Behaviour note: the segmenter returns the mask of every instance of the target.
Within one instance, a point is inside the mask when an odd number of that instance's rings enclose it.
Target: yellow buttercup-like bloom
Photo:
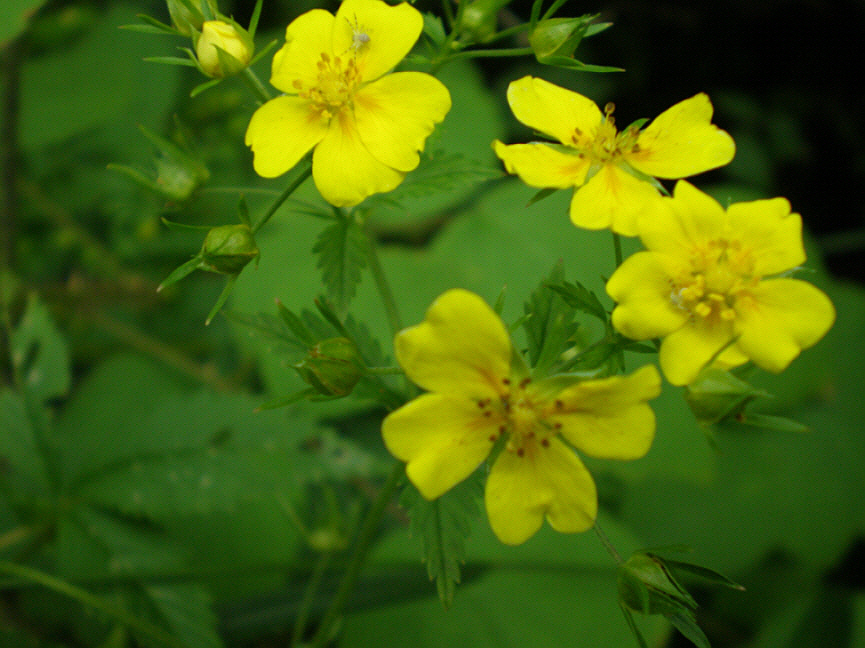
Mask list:
[[[286,28],[286,44],[274,55],[271,83],[286,94],[264,104],[254,113],[245,137],[254,154],[254,168],[261,177],[276,177],[288,171],[314,146],[312,178],[324,199],[336,206],[353,206],[374,193],[390,191],[400,184],[406,173],[417,167],[426,139],[452,106],[447,87],[430,75],[418,72],[387,73],[405,57],[420,36],[423,26],[422,14],[408,4],[390,6],[380,0],[345,0],[335,15],[317,8],[301,15]]]
[[[511,109],[519,121],[559,143],[535,142],[526,144],[506,145],[499,141],[493,143],[496,154],[502,159],[509,173],[517,174],[528,185],[541,188],[576,188],[570,206],[570,218],[576,226],[594,230],[608,228],[623,235],[636,236],[638,219],[660,196],[655,178],[674,179],[683,178],[725,165],[731,161],[735,152],[735,144],[728,134],[711,123],[713,109],[707,94],[698,94],[675,105],[664,112],[643,130],[632,126],[618,133],[613,116],[613,104],[607,104],[603,112],[589,98],[537,78],[525,77],[510,84],[507,95]]]
[[[498,316],[478,295],[457,288],[441,295],[430,307],[422,324],[401,331],[395,342],[397,359],[410,379],[431,393],[423,394],[386,417],[382,431],[385,444],[391,453],[407,463],[406,474],[426,499],[435,499],[466,478],[496,449],[501,449],[494,461],[486,484],[485,503],[492,529],[504,544],[522,544],[539,529],[545,517],[553,528],[562,532],[580,532],[592,527],[598,510],[595,483],[573,448],[595,457],[628,460],[639,458],[648,451],[655,433],[655,416],[646,401],[659,395],[660,377],[654,366],[643,367],[632,375],[564,384],[555,378],[532,380],[518,362],[512,363],[513,350],[507,330]]]
[[[644,219],[639,233],[646,250],[627,258],[611,277],[605,289],[618,304],[611,315],[614,327],[627,337],[641,341],[661,337],[660,365],[672,385],[690,384],[710,361],[725,369],[750,361],[767,370],[780,373],[801,351],[820,340],[834,323],[835,311],[829,297],[809,283],[783,275],[805,262],[800,215],[792,213],[787,199],[779,198],[731,204],[726,211],[715,201],[683,180],[676,184],[673,197],[665,199],[651,219]]]

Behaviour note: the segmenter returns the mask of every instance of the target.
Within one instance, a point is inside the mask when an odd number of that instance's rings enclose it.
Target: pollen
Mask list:
[[[739,298],[759,283],[761,278],[755,275],[753,256],[742,248],[740,241],[718,238],[692,251],[690,266],[691,270],[687,277],[677,282],[671,282],[670,301],[675,307],[689,312],[700,319],[715,322],[730,322],[736,319],[736,305]]]
[[[354,94],[360,84],[360,75],[353,56],[332,56],[323,51],[316,64],[317,76],[315,83],[308,87],[304,87],[303,83],[296,79],[292,86],[298,90],[298,96],[308,100],[321,117],[328,120],[343,110],[351,107]]]

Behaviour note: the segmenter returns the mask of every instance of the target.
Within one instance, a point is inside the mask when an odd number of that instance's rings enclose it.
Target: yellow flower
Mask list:
[[[406,173],[416,168],[427,137],[450,109],[451,101],[446,87],[432,76],[418,72],[387,73],[406,56],[419,37],[423,26],[422,14],[408,4],[390,6],[380,0],[345,0],[335,15],[317,8],[301,15],[286,28],[286,44],[274,55],[271,83],[286,94],[264,104],[254,113],[245,136],[254,153],[254,169],[262,177],[276,177],[288,171],[314,146],[313,179],[323,198],[335,206],[353,206],[374,193],[390,191],[400,184]]]
[[[533,381],[518,362],[511,363],[513,350],[506,328],[494,311],[476,294],[458,289],[445,292],[430,307],[423,322],[398,334],[395,344],[397,359],[410,379],[431,393],[423,394],[385,417],[382,432],[388,451],[407,463],[406,474],[426,499],[435,499],[469,476],[494,450],[500,448],[486,483],[485,504],[492,529],[503,543],[521,544],[539,529],[545,517],[556,531],[574,533],[592,527],[598,510],[595,483],[572,447],[595,457],[628,460],[643,456],[651,445],[655,427],[654,413],[645,401],[658,395],[661,380],[654,366],[644,367],[630,376],[563,384],[556,377]]]
[[[725,165],[731,161],[735,152],[734,142],[726,132],[711,124],[713,109],[707,94],[698,94],[675,105],[664,112],[642,131],[635,125],[617,133],[613,116],[614,104],[606,104],[603,114],[594,102],[581,95],[533,77],[525,77],[510,84],[507,93],[510,107],[519,121],[560,143],[533,142],[526,144],[506,145],[499,141],[493,143],[496,154],[504,161],[508,173],[517,174],[529,186],[545,188],[576,188],[570,206],[570,218],[575,225],[592,230],[608,228],[625,236],[637,235],[637,221],[652,203],[660,199],[655,178],[674,179],[686,177]]]
[[[219,20],[203,22],[201,33],[197,40],[196,47],[196,56],[200,66],[204,73],[211,77],[220,78],[232,75],[244,69],[252,58],[253,50],[253,43],[248,33],[235,25]],[[218,50],[222,50],[229,57],[220,56]]]
[[[800,215],[791,212],[787,199],[779,198],[732,204],[726,211],[714,200],[683,180],[676,185],[672,199],[666,197],[654,217],[641,223],[640,238],[647,249],[628,258],[611,277],[605,289],[618,304],[611,315],[614,327],[636,341],[664,337],[660,351],[660,367],[673,385],[689,385],[709,362],[726,369],[750,361],[772,372],[781,372],[802,350],[815,344],[831,328],[836,314],[827,296],[809,283],[783,275],[805,262]]]

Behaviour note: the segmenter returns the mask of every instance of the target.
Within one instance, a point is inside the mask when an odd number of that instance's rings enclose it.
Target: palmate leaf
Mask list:
[[[408,174],[403,182],[392,192],[374,197],[371,201],[378,201],[392,205],[398,205],[402,199],[415,198],[452,190],[493,179],[503,177],[504,173],[499,169],[457,153],[445,153],[438,151],[423,156],[418,168]]]
[[[349,216],[337,220],[321,232],[313,248],[313,252],[318,255],[318,266],[321,270],[323,281],[330,297],[334,300],[338,310],[344,311],[355,294],[356,288],[361,279],[361,270],[366,266],[368,240],[360,224],[355,218]]]
[[[461,578],[461,565],[466,559],[465,541],[470,532],[471,521],[479,515],[478,503],[482,490],[478,472],[434,501],[427,501],[412,484],[408,484],[400,500],[401,504],[408,510],[411,521],[411,535],[421,538],[423,559],[426,563],[430,579],[435,580],[439,598],[446,607],[450,606]]]
[[[560,284],[563,280],[563,268],[560,261],[553,269],[549,276],[532,294],[524,306],[525,318],[523,326],[527,336],[529,360],[539,375],[543,375],[551,369],[566,348],[568,339],[576,332],[577,324],[573,321],[575,309],[555,291],[550,288],[548,284]]]

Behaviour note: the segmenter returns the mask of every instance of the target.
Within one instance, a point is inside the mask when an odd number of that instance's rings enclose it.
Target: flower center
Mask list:
[[[354,56],[332,56],[323,51],[320,59],[317,63],[317,79],[315,84],[310,87],[304,87],[300,80],[295,80],[293,84],[298,91],[298,96],[308,100],[313,105],[313,110],[319,113],[323,119],[329,120],[344,108],[351,105],[352,98],[361,80]]]
[[[551,424],[544,419],[549,408],[546,401],[539,398],[530,388],[531,380],[526,378],[516,385],[512,385],[510,379],[503,379],[504,392],[499,401],[485,400],[477,402],[485,417],[495,416],[500,422],[497,433],[490,436],[490,441],[495,442],[503,435],[507,435],[505,450],[521,457],[534,452],[539,446],[548,447],[550,437],[558,433],[559,424]]]
[[[670,299],[677,306],[704,320],[719,321],[731,321],[735,319],[737,299],[760,282],[760,277],[754,274],[754,260],[749,251],[743,249],[740,242],[735,240],[719,239],[710,242],[705,248],[697,250],[692,254],[690,275],[682,282],[673,284]]]
[[[604,108],[604,118],[591,134],[585,133],[577,127],[571,137],[574,147],[597,163],[604,164],[614,161],[624,153],[637,151],[637,138],[639,134],[639,129],[630,127],[619,133],[616,128],[613,113],[616,106],[612,103],[607,103]]]

